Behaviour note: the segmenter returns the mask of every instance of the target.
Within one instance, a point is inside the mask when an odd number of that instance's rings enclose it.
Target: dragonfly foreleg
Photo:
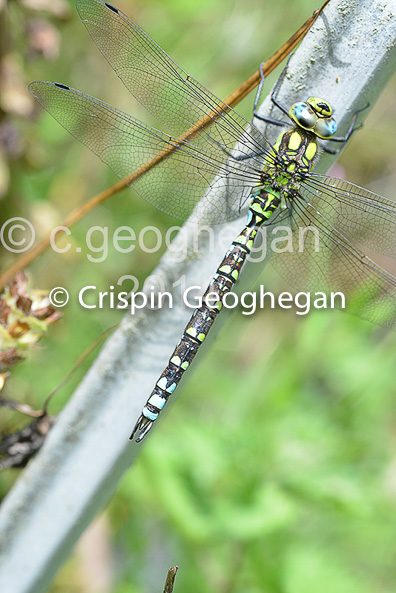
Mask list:
[[[290,123],[275,119],[268,116],[264,116],[257,113],[257,107],[265,79],[265,76],[263,70],[263,63],[261,63],[259,68],[260,70],[261,81],[260,81],[256,95],[253,110],[253,116],[262,121],[278,126],[289,127]],[[289,110],[285,106],[281,104],[277,98],[279,91],[280,86],[286,73],[292,54],[290,54],[287,61],[286,65],[281,74],[275,85],[271,94],[271,100],[273,104],[285,114],[289,117]]]
[[[353,133],[363,127],[362,123],[357,126],[355,124],[359,113],[365,110],[369,107],[369,103],[362,108],[358,109],[355,113],[349,128],[344,136],[340,137],[335,136],[329,139],[329,141],[341,143],[341,146],[336,149],[333,149],[326,146],[322,145],[324,151],[330,154],[338,154],[343,148],[345,143],[349,140]]]

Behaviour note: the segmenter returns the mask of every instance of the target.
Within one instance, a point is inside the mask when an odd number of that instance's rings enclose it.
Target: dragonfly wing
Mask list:
[[[133,118],[105,103],[69,87],[51,82],[33,82],[28,89],[38,101],[59,123],[103,160],[128,185],[133,183],[134,187],[141,196],[159,209],[177,218],[185,219],[192,214],[195,221],[208,224],[230,220],[240,216],[246,207],[245,203],[252,187],[259,181],[258,164],[262,157],[255,158],[240,162],[233,159],[216,143],[209,144],[198,136],[193,143],[184,143],[175,150],[176,139]]]
[[[309,204],[353,242],[379,253],[389,256],[396,256],[396,203],[346,181],[332,177],[313,174],[304,183],[301,193]]]
[[[211,124],[208,129],[201,125],[201,134],[209,136],[208,142],[217,141],[228,151],[232,150],[235,144],[243,134],[249,123],[189,75],[168,56],[165,51],[138,26],[123,13],[102,0],[77,0],[76,6],[82,21],[100,51],[126,87],[135,98],[163,124],[172,135],[179,136],[192,126],[206,118],[210,119]],[[262,134],[255,128],[246,151],[250,153],[265,149],[270,153],[271,147]]]
[[[322,292],[328,295],[332,292],[343,292],[346,297],[346,309],[371,322],[391,328],[396,326],[396,278],[378,265],[357,248],[340,230],[335,228],[312,204],[305,201],[303,197],[296,196],[288,202],[289,218],[284,227],[287,239],[283,248],[278,241],[276,249],[279,253],[272,250],[271,263],[288,282],[300,291],[315,293]]]

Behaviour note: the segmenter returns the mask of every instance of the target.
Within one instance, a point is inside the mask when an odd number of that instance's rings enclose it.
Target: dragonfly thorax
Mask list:
[[[328,102],[322,99],[311,97],[305,102],[300,102],[293,104],[289,111],[289,116],[298,127],[304,130],[308,130],[316,136],[322,139],[328,139],[334,136],[337,130],[337,124],[335,120],[332,116],[332,108]]]
[[[311,133],[304,132],[298,128],[294,128],[281,134],[274,146],[275,156],[271,169],[270,174],[272,184],[279,190],[287,190],[290,188],[298,188],[299,185],[308,174],[312,168],[318,156],[318,144],[315,135]]]

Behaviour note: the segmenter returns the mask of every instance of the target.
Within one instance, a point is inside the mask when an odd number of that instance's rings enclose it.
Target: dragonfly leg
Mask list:
[[[265,78],[263,71],[263,63],[261,63],[259,68],[260,70],[261,80],[259,84],[254,103],[253,110],[253,117],[259,120],[273,125],[284,126],[288,126],[289,124],[280,120],[271,117],[258,114],[257,108]],[[276,99],[274,100],[275,93],[277,93],[278,80],[276,84],[274,89],[271,95],[271,99],[276,106]]]
[[[270,124],[284,127],[288,127],[290,124],[287,122],[282,121],[271,117],[259,115],[257,112],[257,107],[261,93],[265,78],[263,70],[263,62],[260,65],[260,71],[261,81],[260,81],[254,104],[253,112],[253,116],[260,120]],[[287,108],[278,101],[277,97],[281,83],[286,73],[292,54],[290,54],[287,61],[286,65],[277,81],[271,94],[271,100],[273,104],[285,114],[289,117],[289,113]]]
[[[259,115],[255,110],[253,113],[254,117],[259,120],[267,123],[273,125],[285,127],[290,127],[290,124],[287,123],[280,120],[275,119],[268,116]]]
[[[359,114],[360,113],[368,108],[370,104],[368,103],[362,108],[358,109],[355,113],[350,126],[345,135],[341,137],[333,137],[328,140],[341,143],[341,146],[336,149],[333,149],[326,146],[322,146],[324,151],[330,154],[338,154],[343,148],[345,143],[349,140],[353,133],[363,127],[362,123],[356,126],[356,121]]]

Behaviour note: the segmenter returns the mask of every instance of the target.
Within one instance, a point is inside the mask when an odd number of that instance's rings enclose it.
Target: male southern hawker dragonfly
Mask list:
[[[278,102],[275,93],[272,100],[292,121],[273,146],[258,129],[222,102],[179,67],[161,48],[121,11],[102,0],[77,0],[77,9],[81,19],[97,46],[129,91],[169,129],[169,134],[153,128],[98,100],[60,83],[35,81],[29,88],[31,93],[56,120],[104,161],[126,183],[134,170],[153,160],[156,164],[132,184],[147,201],[168,214],[200,223],[211,224],[228,221],[246,214],[246,223],[220,264],[204,295],[203,304],[194,313],[135,425],[131,438],[141,441],[149,431],[201,345],[221,308],[223,298],[233,287],[260,228],[279,218],[297,234],[300,227],[313,226],[319,231],[319,250],[306,249],[270,255],[273,265],[290,276],[295,287],[306,291],[335,290],[353,294],[354,310],[367,320],[393,328],[396,320],[396,278],[371,260],[356,244],[386,255],[396,256],[396,204],[367,190],[338,179],[312,173],[321,140],[345,141],[353,131],[353,124],[345,138],[335,137],[337,126],[328,101],[315,98],[297,102],[288,110]],[[199,132],[188,136],[182,134],[192,126]],[[210,118],[210,126],[196,124]],[[280,126],[285,122],[269,120]]]

